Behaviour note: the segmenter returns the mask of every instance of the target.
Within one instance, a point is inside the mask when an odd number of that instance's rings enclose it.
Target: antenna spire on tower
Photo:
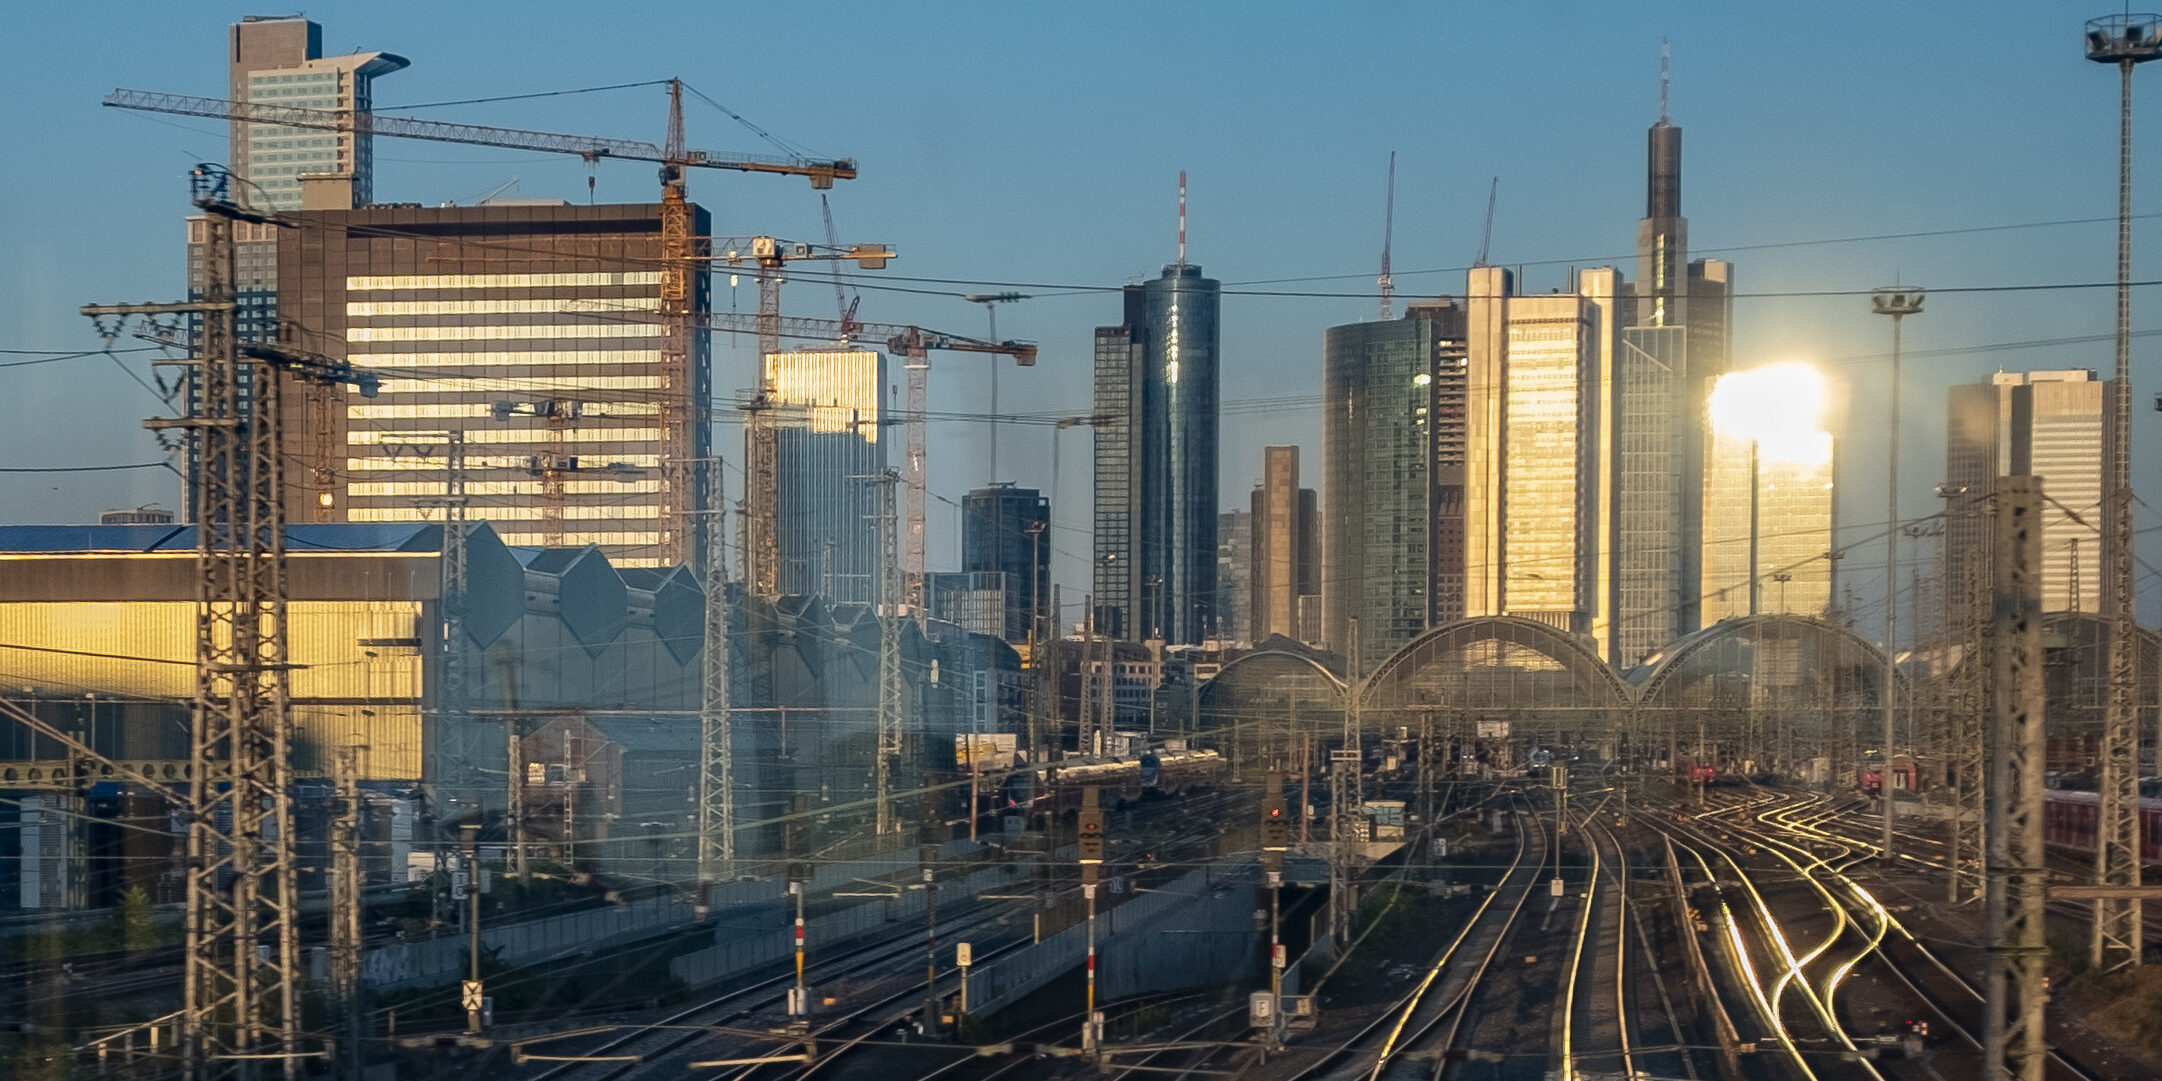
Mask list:
[[[1393,242],[1393,203],[1395,152],[1391,151],[1389,160],[1387,190],[1385,205],[1385,233],[1378,281],[1380,301],[1380,317],[1384,322],[1393,318],[1393,278],[1391,268],[1391,250]]]
[[[1187,180],[1185,170],[1180,170],[1179,177],[1178,229],[1178,265],[1182,266],[1186,265],[1186,194]]]
[[[1663,125],[1669,123],[1670,49],[1668,39],[1662,37],[1660,64],[1660,92],[1659,123]]]

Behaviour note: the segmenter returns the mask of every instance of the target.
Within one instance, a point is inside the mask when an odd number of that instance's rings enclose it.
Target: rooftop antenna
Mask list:
[[[1659,123],[1666,126],[1669,122],[1670,49],[1668,39],[1662,37],[1660,64],[1660,94]]]
[[[1178,233],[1178,265],[1182,267],[1186,265],[1186,172],[1181,170],[1179,176]]]
[[[1393,278],[1391,272],[1391,248],[1393,240],[1393,203],[1395,152],[1391,151],[1389,160],[1387,190],[1385,205],[1385,236],[1378,280],[1380,299],[1380,319],[1386,321],[1393,318]]]

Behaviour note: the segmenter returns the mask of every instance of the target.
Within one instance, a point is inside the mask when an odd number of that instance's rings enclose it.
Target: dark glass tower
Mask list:
[[[967,572],[996,572],[1004,575],[1005,604],[1002,637],[1011,644],[1028,640],[1031,618],[1049,598],[1049,571],[1053,538],[1048,534],[1050,503],[1036,489],[996,486],[968,492],[963,499],[962,571]]]
[[[1216,598],[1218,490],[1219,282],[1202,276],[1199,266],[1175,262],[1159,278],[1125,290],[1125,322],[1096,331],[1096,520],[1094,588],[1099,628],[1136,640],[1158,634],[1172,644],[1197,644],[1209,634]]]

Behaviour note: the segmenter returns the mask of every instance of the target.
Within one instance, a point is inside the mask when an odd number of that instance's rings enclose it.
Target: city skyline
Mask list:
[[[1445,166],[1413,140],[1382,130],[1348,106],[1354,87],[1333,87],[1291,114],[1293,125],[1346,120],[1320,167],[1255,188],[1225,138],[1260,133],[1253,121],[1207,107],[1230,122],[1228,135],[1173,146],[1172,130],[1151,124],[1113,158],[1098,157],[1088,192],[1055,214],[984,166],[990,132],[1029,146],[1029,136],[987,116],[942,155],[921,141],[878,138],[821,103],[843,99],[825,88],[730,87],[689,51],[671,55],[693,82],[776,132],[855,155],[879,174],[833,198],[844,228],[889,237],[905,252],[906,274],[1032,284],[1082,284],[1115,290],[1121,277],[1145,276],[1172,254],[1172,177],[1190,168],[1193,257],[1228,282],[1221,491],[1236,495],[1258,480],[1259,448],[1270,441],[1319,448],[1318,394],[1308,389],[1321,328],[1370,311],[1382,170],[1390,146],[1406,147],[1399,166],[1396,287],[1405,298],[1449,291],[1447,278],[1477,249],[1486,184],[1501,174],[1493,261],[1525,267],[1526,291],[1556,285],[1562,266],[1629,263],[1642,131],[1657,115],[1659,36],[1673,36],[1672,118],[1690,129],[1690,246],[1697,255],[1739,246],[1956,230],[1943,236],[1762,249],[1738,295],[1736,366],[1801,356],[1820,362],[1842,389],[1846,416],[1834,424],[1853,438],[1841,479],[1843,546],[1881,530],[1881,481],[1857,464],[1879,459],[1883,328],[1870,324],[1861,292],[1893,279],[1934,285],[1931,311],[1909,326],[1909,348],[1953,352],[1910,375],[1909,393],[1920,403],[2001,364],[2026,368],[2103,367],[2107,345],[2066,340],[2106,325],[2107,289],[2000,295],[1982,302],[1950,288],[1983,284],[2098,282],[2107,276],[2107,86],[2082,66],[2034,61],[2031,44],[2084,10],[1982,10],[1950,31],[1964,44],[1962,67],[1895,55],[1880,39],[1923,30],[1920,13],[1871,14],[1885,32],[1850,41],[1852,20],[1829,8],[1820,17],[1782,21],[1785,46],[1802,55],[1838,56],[1824,73],[1797,73],[1813,93],[1769,95],[1730,46],[1764,28],[1761,20],[1593,17],[1570,48],[1568,86],[1597,86],[1601,94],[1567,152],[1592,165],[1552,171],[1536,164],[1562,149],[1510,134],[1555,98],[1533,91],[1463,115]],[[213,94],[226,82],[220,20],[157,14],[121,28],[195,46],[145,50],[136,63],[51,68],[42,56],[11,78],[39,77],[67,130],[53,130],[57,147],[112,144],[89,160],[136,160],[147,153],[172,163],[157,169],[93,170],[85,193],[113,212],[70,224],[69,254],[110,250],[123,233],[168,229],[183,208],[178,172],[194,160],[214,159],[225,127],[98,110],[94,102],[118,84]],[[16,220],[18,267],[40,276],[6,292],[23,347],[95,347],[74,308],[83,301],[178,294],[177,252],[125,264],[63,257],[44,222]],[[123,465],[158,455],[135,422],[156,403],[113,363],[73,361],[24,371],[10,419],[31,466],[68,402],[131,402],[77,418]],[[329,7],[309,14],[325,27],[324,53],[388,49],[415,63],[376,89],[415,102],[482,97],[506,70],[485,49],[414,47],[419,9]],[[378,199],[472,198],[516,174],[519,193],[583,199],[587,171],[575,162],[385,141],[376,148]],[[1100,302],[1037,295],[1000,313],[1003,334],[1036,340],[1051,351],[1037,370],[1000,388],[1010,413],[1084,413],[1086,327],[1101,322]],[[660,103],[649,91],[469,106],[420,114],[568,131],[652,135]],[[173,504],[173,484],[159,472],[7,479],[16,521],[86,518],[105,505]],[[798,238],[817,235],[815,202],[797,190],[695,180],[691,196],[724,204],[726,219]],[[933,424],[932,489],[956,501],[979,470],[985,426],[964,419]],[[875,290],[865,281],[866,313],[970,333],[981,325],[972,305]],[[1055,486],[1027,426],[1009,426],[1006,473],[1044,490],[1084,491],[1084,468],[1071,443]],[[1057,512],[1054,577],[1070,593],[1086,589],[1085,507],[1073,499]],[[1896,134],[1858,120],[1875,95],[1895,92],[1965,124]],[[1265,56],[1308,45],[1302,30],[1376,43],[1371,29],[1263,21],[1241,37]],[[1295,204],[1330,239],[1286,257],[1271,230],[1239,227]],[[927,179],[968,161],[971,226],[917,195]],[[1950,132],[2020,130],[2036,151],[1980,168],[1979,150]],[[1479,50],[1505,33],[1491,15],[1466,13],[1460,49],[1468,73],[1503,61]],[[902,133],[926,130],[905,120],[964,84],[912,74],[898,108]],[[934,378],[932,409],[953,416],[986,407],[975,380]],[[1032,35],[1055,16],[1014,17],[979,29],[1002,46],[1053,51]],[[646,170],[593,171],[603,201],[650,201]],[[1972,69],[1996,64],[2019,88],[2013,106],[1983,113]],[[693,144],[757,145],[716,111],[693,105]],[[716,388],[725,395],[749,384],[746,343],[716,342]],[[1930,463],[1943,443],[1934,410],[1921,411],[1904,435],[1908,460]],[[505,91],[612,82],[621,61],[594,66],[595,78],[537,80],[524,70]],[[957,515],[930,520],[933,567],[958,548]],[[905,38],[944,31],[865,19],[842,35],[895,32]],[[955,245],[949,238],[1017,230],[1042,243]],[[1903,492],[1902,515],[1918,519],[1937,510],[1925,485]],[[1229,89],[1252,77],[1225,57],[1199,58]],[[1873,568],[1865,545],[1842,574],[1867,596]],[[1116,51],[1108,63],[1143,67],[1161,52],[1144,43]],[[1955,231],[2076,219],[2082,223],[2006,233]],[[2154,426],[2135,421],[2136,458],[2155,449]],[[2142,609],[2152,621],[2153,578],[2144,572]],[[2002,342],[2059,343],[2004,354]],[[526,28],[489,23],[509,44]]]

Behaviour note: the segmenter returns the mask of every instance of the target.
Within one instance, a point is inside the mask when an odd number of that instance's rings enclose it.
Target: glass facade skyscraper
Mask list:
[[[1329,648],[1340,650],[1347,644],[1349,619],[1359,620],[1362,669],[1369,670],[1430,627],[1464,615],[1465,309],[1449,300],[1414,303],[1399,320],[1350,324],[1327,329],[1323,343],[1324,566],[1322,635]]]
[[[1135,640],[1157,635],[1174,644],[1198,644],[1210,634],[1216,591],[1218,493],[1219,283],[1202,275],[1199,266],[1177,262],[1166,267],[1160,277],[1124,291],[1125,320],[1119,326],[1098,328],[1095,337],[1096,491],[1094,593],[1099,629]]]
[[[1005,574],[1005,594],[1002,630],[994,633],[1009,643],[1027,643],[1032,620],[1050,598],[1049,568],[1055,538],[1049,534],[1050,505],[1037,489],[996,486],[968,492],[962,502],[962,572],[995,572]]]
[[[877,604],[880,598],[882,505],[877,478],[887,468],[888,458],[880,427],[885,420],[886,357],[882,353],[858,350],[778,352],[765,356],[765,385],[773,390],[777,481],[775,497],[778,589],[783,594],[818,595],[840,604]]]

